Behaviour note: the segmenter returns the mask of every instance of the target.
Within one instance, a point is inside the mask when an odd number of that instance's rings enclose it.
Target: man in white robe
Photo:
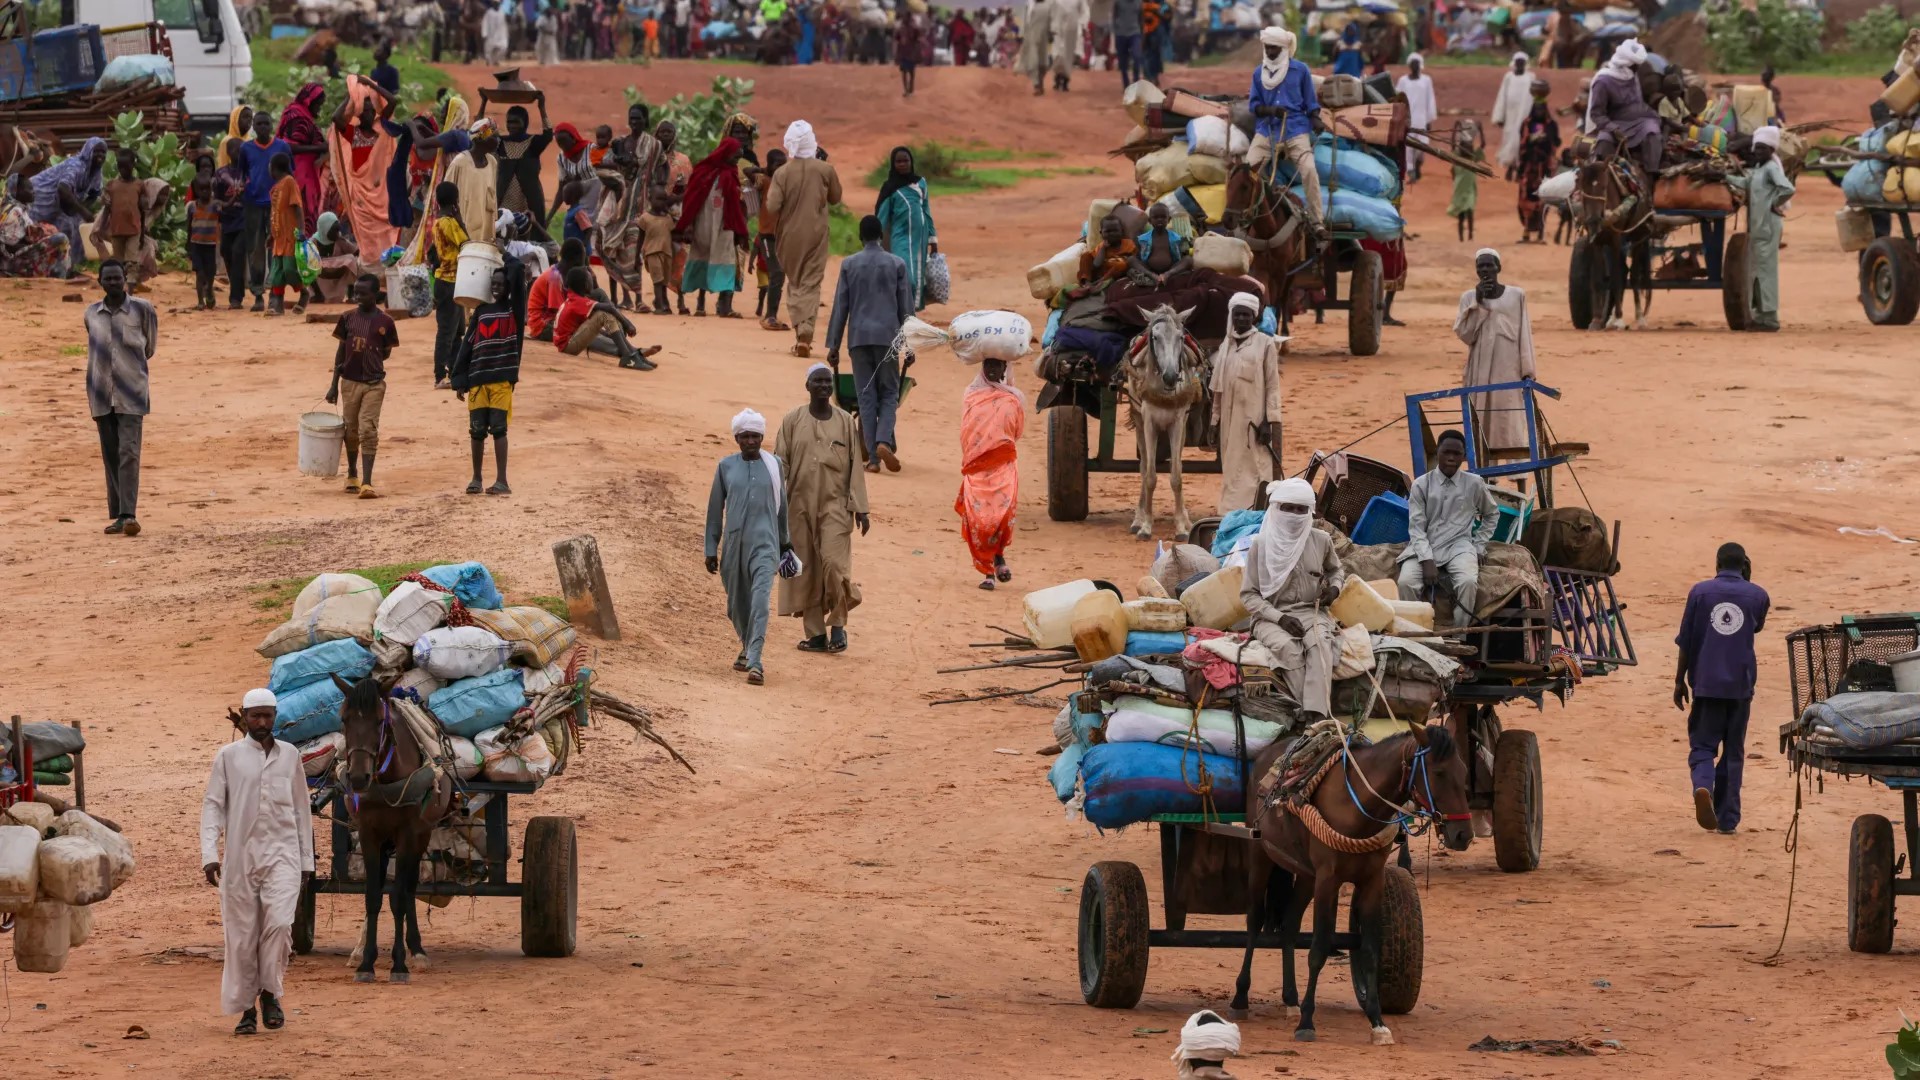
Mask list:
[[[1412,53],[1407,60],[1409,72],[1395,83],[1395,90],[1406,97],[1409,108],[1409,131],[1424,138],[1437,118],[1437,101],[1432,78],[1425,73],[1423,58],[1420,53]],[[1418,181],[1424,154],[1409,145],[1406,150],[1406,164],[1413,180]]]
[[[1486,247],[1476,253],[1475,266],[1478,284],[1462,293],[1454,331],[1469,349],[1462,386],[1490,385],[1535,379],[1536,373],[1529,313],[1524,290],[1500,281],[1501,259],[1495,250]],[[1473,437],[1480,451],[1475,460],[1486,464],[1496,459],[1523,460],[1528,456],[1529,442],[1524,393],[1520,388],[1472,395]]]
[[[1279,340],[1257,329],[1260,301],[1252,293],[1237,293],[1229,300],[1230,329],[1215,355],[1211,380],[1213,420],[1218,431],[1222,484],[1217,512],[1223,516],[1231,511],[1253,508],[1263,487],[1274,479],[1282,406]]]
[[[1088,0],[1052,0],[1050,41],[1051,47],[1051,68],[1055,91],[1068,92],[1073,63],[1081,49],[1084,31],[1090,17]]]
[[[246,693],[240,712],[229,711],[229,719],[246,737],[222,747],[214,759],[201,815],[201,850],[205,879],[220,889],[225,948],[221,995],[223,1013],[241,1013],[236,1035],[255,1034],[258,1021],[275,1030],[285,1024],[281,998],[285,971],[292,953],[291,930],[303,884],[315,870],[311,808],[300,755],[294,746],[272,736],[278,705],[273,692],[259,688]],[[223,833],[226,855],[219,853]]]
[[[1528,69],[1528,56],[1521,51],[1512,55],[1509,71],[1504,74],[1491,114],[1491,122],[1502,127],[1502,137],[1497,157],[1509,180],[1513,178],[1520,148],[1521,137],[1532,108],[1532,84],[1535,77]]]

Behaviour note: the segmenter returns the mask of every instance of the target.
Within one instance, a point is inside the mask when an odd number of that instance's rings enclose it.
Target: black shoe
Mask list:
[[[831,628],[828,641],[828,651],[834,653],[844,652],[848,646],[848,638],[844,628]]]
[[[123,534],[129,538],[138,536],[142,528],[134,517],[127,517],[121,522]]]
[[[263,992],[259,996],[261,1015],[264,1026],[270,1030],[277,1030],[284,1026],[285,1020],[284,1014],[276,998],[271,993]]]
[[[250,310],[254,313],[260,313],[266,310],[265,300],[263,295],[256,294]]]
[[[123,534],[127,518],[116,518],[113,522],[102,531],[106,534],[111,535]]]
[[[233,1031],[236,1036],[257,1034],[258,1029],[256,1009],[252,1008],[247,1008]]]
[[[805,652],[830,652],[829,638],[825,635],[821,635],[805,639],[796,644],[799,650]]]

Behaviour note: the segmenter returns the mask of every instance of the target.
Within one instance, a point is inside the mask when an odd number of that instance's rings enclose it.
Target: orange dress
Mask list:
[[[1004,553],[1012,539],[1018,491],[1017,441],[1024,431],[1025,402],[1015,390],[975,384],[964,397],[961,431],[962,479],[954,508],[961,519],[961,530],[976,569],[984,575],[994,574],[994,559]]]

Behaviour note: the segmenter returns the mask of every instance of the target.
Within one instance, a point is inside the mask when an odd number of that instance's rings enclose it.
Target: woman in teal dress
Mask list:
[[[923,310],[927,305],[927,275],[929,256],[938,251],[927,183],[917,174],[913,153],[908,147],[895,147],[890,155],[891,169],[880,192],[875,211],[886,232],[888,250],[905,261],[915,311]]]

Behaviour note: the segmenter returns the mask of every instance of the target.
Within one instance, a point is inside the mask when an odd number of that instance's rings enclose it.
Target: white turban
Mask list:
[[[1611,58],[1605,66],[1606,71],[1615,78],[1623,78],[1630,68],[1647,60],[1647,50],[1635,39],[1629,39],[1617,47]]]
[[[271,690],[263,688],[257,688],[248,691],[244,696],[242,704],[242,709],[249,709],[263,707],[277,709],[277,697]]]
[[[1770,125],[1759,128],[1755,131],[1750,139],[1754,145],[1764,145],[1777,149],[1782,133],[1780,127]]]
[[[798,159],[810,159],[816,157],[818,146],[814,131],[810,124],[803,120],[795,120],[788,127],[783,138],[783,145],[790,157]]]
[[[1241,1037],[1237,1025],[1224,1020],[1211,1010],[1202,1010],[1193,1014],[1182,1028],[1180,1042],[1171,1058],[1180,1066],[1180,1076],[1186,1077],[1191,1075],[1190,1061],[1223,1061],[1228,1058],[1239,1056]],[[1203,1018],[1212,1021],[1203,1024]]]
[[[1475,259],[1476,263],[1482,257],[1491,256],[1497,263],[1504,264],[1498,251],[1490,247],[1484,247],[1475,252]]]
[[[1294,48],[1296,41],[1295,35],[1283,27],[1269,26],[1262,29],[1259,36],[1262,46],[1277,46],[1290,51]]]
[[[1289,73],[1296,42],[1295,34],[1282,27],[1270,26],[1261,31],[1260,38],[1263,48],[1259,75],[1262,85],[1269,90],[1278,89]],[[1264,49],[1276,47],[1281,51],[1277,58],[1268,59]]]
[[[764,436],[766,432],[766,422],[763,416],[751,408],[747,408],[736,414],[731,423],[731,431],[734,436],[747,432],[756,433]]]
[[[1291,574],[1303,554],[1312,526],[1315,497],[1311,485],[1303,479],[1292,478],[1268,484],[1268,506],[1260,529],[1248,552],[1249,567],[1259,570],[1259,587],[1270,594]],[[1294,514],[1277,510],[1281,504],[1298,504],[1308,507],[1308,514]]]
[[[1420,53],[1416,52],[1410,54],[1407,58],[1406,63],[1410,66],[1416,63],[1420,63],[1424,64],[1424,58]]]
[[[1510,66],[1527,62],[1531,58],[1524,52],[1515,52],[1510,59]]]
[[[1229,312],[1243,307],[1258,314],[1261,304],[1259,297],[1249,292],[1237,292],[1229,300]]]

